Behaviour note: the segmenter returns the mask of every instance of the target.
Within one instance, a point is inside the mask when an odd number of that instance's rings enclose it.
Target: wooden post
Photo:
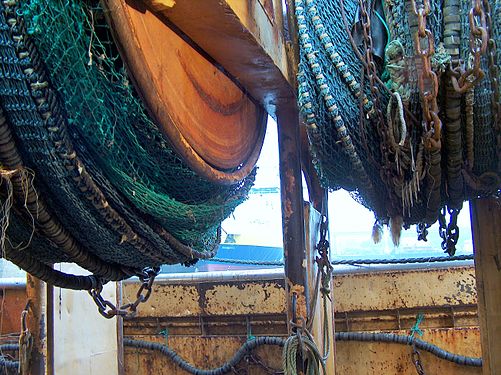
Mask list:
[[[288,324],[293,317],[292,302],[295,298],[297,302],[297,317],[305,320],[308,316],[309,301],[308,278],[306,264],[305,230],[304,221],[303,200],[300,155],[300,141],[298,112],[294,102],[292,105],[282,107],[278,109],[277,114],[279,149],[279,158],[282,213],[282,220],[286,286],[288,306]],[[289,324],[289,333],[291,328]]]
[[[483,375],[501,375],[501,200],[492,198],[476,200],[471,202],[471,217],[474,245],[476,281],[477,285],[479,322],[480,326],[483,364]]]
[[[45,357],[46,332],[45,317],[46,290],[44,282],[28,274],[27,275],[27,279],[26,290],[27,298],[30,302],[27,324],[28,329],[32,336],[33,340],[33,344],[31,354],[31,359],[29,367],[31,375],[44,375],[46,366]]]
[[[55,375],[54,358],[54,289],[53,285],[46,284],[46,338],[47,336],[46,345],[46,375]]]

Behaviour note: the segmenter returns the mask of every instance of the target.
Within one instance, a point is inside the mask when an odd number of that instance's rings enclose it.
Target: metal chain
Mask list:
[[[460,210],[453,208],[447,208],[443,207],[440,213],[438,218],[439,224],[439,233],[442,240],[441,246],[443,250],[451,256],[455,254],[456,250],[457,243],[459,238],[459,228],[457,224],[457,220]],[[448,225],[446,223],[446,210],[450,217],[450,221]]]
[[[136,301],[118,307],[110,301],[103,298],[101,294],[103,287],[102,281],[96,288],[90,290],[89,292],[97,306],[100,314],[109,320],[115,316],[120,316],[124,317],[133,316],[137,310],[137,306],[141,303],[145,303],[149,298],[151,296],[153,283],[160,270],[160,267],[146,268],[138,276],[141,282],[141,285],[136,294]]]
[[[485,54],[487,50],[489,41],[489,29],[487,23],[487,17],[483,0],[472,0],[472,7],[468,15],[470,27],[470,50],[473,60],[473,66],[465,70],[464,68],[458,66],[453,70],[452,82],[454,89],[459,93],[464,93],[474,87],[480,80],[484,78],[485,74],[481,67],[481,56]]]
[[[429,0],[424,0],[420,6],[417,5],[416,0],[411,0],[412,10],[417,18],[418,24],[418,29],[414,36],[414,43],[417,56],[421,59],[422,67],[418,74],[418,84],[421,96],[421,102],[424,120],[423,124],[426,132],[425,145],[426,149],[440,149],[441,145],[440,141],[442,124],[438,114],[438,107],[437,98],[439,87],[437,74],[432,69],[431,62],[431,58],[435,52],[434,39],[432,32],[427,27],[426,22],[426,18],[430,13],[431,9]],[[425,48],[422,47],[422,42],[424,42]]]
[[[412,361],[415,367],[418,374],[419,375],[426,375],[422,364],[420,354],[416,347],[415,343],[413,346],[412,357]]]
[[[491,8],[488,0],[484,0],[483,4],[486,16],[486,25],[489,33],[488,48],[488,62],[492,93],[491,100],[493,119],[493,123],[495,127],[498,162],[498,170],[501,170],[501,123],[500,125],[501,117],[501,103],[499,83],[499,67],[497,63],[497,48],[496,41],[493,37],[492,32],[492,27]]]

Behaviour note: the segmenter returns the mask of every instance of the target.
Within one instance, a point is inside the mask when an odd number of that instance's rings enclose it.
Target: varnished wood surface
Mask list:
[[[497,199],[481,199],[471,202],[472,227],[474,243],[476,280],[477,284],[479,324],[480,323],[483,364],[483,375],[501,374],[501,201]]]
[[[213,172],[231,170],[243,165],[248,173],[257,159],[264,136],[265,123],[263,112],[236,84],[176,33],[161,19],[136,0],[106,0],[109,20],[116,35],[117,42],[139,93],[143,98],[151,114],[179,154],[199,173],[213,167]]]

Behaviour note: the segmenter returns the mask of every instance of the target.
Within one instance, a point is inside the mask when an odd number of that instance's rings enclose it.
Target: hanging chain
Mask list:
[[[418,84],[421,96],[421,102],[424,120],[424,126],[426,133],[426,139],[425,146],[429,149],[440,149],[441,145],[440,140],[442,123],[438,115],[438,107],[437,98],[439,87],[437,74],[432,69],[431,62],[431,58],[435,52],[434,39],[432,32],[427,28],[426,19],[431,10],[429,0],[424,0],[420,6],[416,5],[416,0],[411,0],[412,10],[417,18],[418,24],[418,29],[414,36],[414,43],[417,56],[421,59],[422,67],[418,74]],[[422,46],[422,41],[424,45],[424,49]]]
[[[484,2],[481,0],[472,0],[472,7],[468,15],[470,27],[470,51],[473,60],[472,67],[465,69],[461,67],[456,67],[453,72],[452,83],[455,90],[459,93],[464,93],[474,87],[485,75],[484,71],[481,68],[481,57],[486,53],[489,42],[489,30],[487,22],[488,17],[490,23],[490,14],[486,13],[484,6]]]
[[[455,253],[457,244],[459,237],[459,228],[457,224],[457,220],[460,209],[451,208],[447,208],[443,207],[438,217],[439,225],[439,234],[442,239],[441,248],[452,257]],[[446,219],[446,211],[450,216],[450,221],[447,226]]]
[[[418,374],[419,375],[426,375],[421,360],[420,354],[415,345],[413,345],[412,357],[412,361],[415,367]]]
[[[99,283],[98,287],[90,290],[89,292],[97,306],[100,314],[109,320],[115,316],[121,316],[123,317],[132,316],[136,313],[137,307],[140,303],[145,303],[149,298],[151,296],[153,283],[160,270],[159,266],[152,268],[146,268],[138,275],[141,285],[136,294],[136,301],[118,307],[110,301],[103,298],[101,294],[103,289],[103,283]]]
[[[488,0],[484,0],[483,2],[486,18],[486,26],[489,33],[488,46],[488,55],[489,77],[490,75],[492,93],[491,98],[491,102],[493,119],[493,123],[495,127],[498,162],[498,171],[501,167],[501,103],[499,83],[499,67],[497,63],[497,48],[496,41],[493,37],[492,32],[492,27],[491,8]]]

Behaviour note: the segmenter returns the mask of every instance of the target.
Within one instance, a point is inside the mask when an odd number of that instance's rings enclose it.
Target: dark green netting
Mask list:
[[[52,0],[12,2],[0,8],[0,95],[2,107],[16,137],[16,144],[25,164],[35,171],[37,188],[52,212],[78,242],[107,262],[139,268],[160,264],[190,261],[191,255],[175,251],[179,246],[161,234],[164,229],[183,244],[209,256],[218,242],[218,226],[246,196],[254,180],[254,172],[242,181],[231,186],[216,185],[197,176],[172,150],[157,127],[150,119],[133,89],[113,41],[101,7],[97,3]],[[55,252],[52,262],[67,260]]]
[[[23,9],[25,20],[49,71],[51,80],[65,101],[69,124],[85,142],[93,154],[96,162],[103,170],[115,187],[131,201],[140,210],[159,220],[166,229],[185,243],[201,245],[194,232],[211,230],[240,203],[244,194],[239,190],[241,186],[226,188],[209,183],[196,176],[173,152],[156,126],[149,118],[140,102],[132,91],[132,87],[116,51],[101,8],[97,6],[93,7],[79,1],[31,1]]]
[[[495,194],[500,188],[499,167],[500,127],[492,113],[499,104],[491,102],[493,91],[492,69],[486,52],[481,59],[485,77],[474,89],[473,126],[474,166],[466,166],[466,135],[465,94],[461,96],[456,109],[462,113],[459,144],[455,132],[446,127],[452,122],[446,118],[445,109],[450,102],[450,95],[446,90],[452,58],[450,45],[458,42],[462,62],[471,63],[468,15],[472,2],[467,0],[460,0],[444,12],[445,3],[450,4],[455,1],[430,0],[430,13],[425,19],[435,42],[435,52],[431,59],[432,70],[439,76],[438,113],[443,123],[441,135],[442,146],[438,159],[421,145],[426,137],[422,124],[423,117],[418,82],[418,77],[422,64],[415,51],[414,35],[417,30],[417,17],[413,14],[410,0],[361,1],[370,14],[373,49],[370,54],[374,62],[377,78],[371,86],[366,64],[370,66],[364,43],[370,41],[360,32],[360,1],[306,0],[295,0],[295,12],[299,36],[300,58],[298,77],[298,104],[307,125],[313,159],[324,186],[333,190],[341,188],[351,191],[354,198],[372,210],[380,223],[388,223],[391,218],[401,217],[404,226],[420,223],[433,224],[441,207],[460,208],[456,195],[460,194],[460,201],[481,195]],[[500,57],[500,1],[490,0],[493,26],[489,35],[497,46],[497,65]],[[432,198],[434,185],[430,168],[433,159],[439,166],[438,179],[439,183],[438,198]],[[403,123],[399,116],[398,99],[402,102],[402,115],[406,129],[406,135],[396,124]],[[377,43],[385,43],[385,56],[381,59],[376,53]],[[460,33],[461,40],[448,38],[452,31]],[[384,41],[378,28],[389,37]],[[403,133],[405,140],[400,145],[398,139]]]

